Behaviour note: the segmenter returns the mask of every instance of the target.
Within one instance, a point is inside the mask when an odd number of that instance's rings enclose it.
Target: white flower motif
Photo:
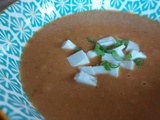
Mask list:
[[[33,27],[38,26],[42,26],[42,19],[41,21],[42,17],[41,15],[42,15],[38,8],[37,7],[33,2],[29,3],[24,3],[24,12],[23,10],[24,15],[32,25]]]
[[[71,0],[57,0],[53,3],[55,3],[55,6],[59,12],[63,15],[64,15],[68,12],[66,11],[70,11],[70,6],[69,1]]]
[[[74,0],[73,5],[73,11],[75,12],[79,12],[86,11],[88,8],[88,1],[84,0]]]
[[[20,13],[22,9],[21,10],[21,6],[22,2],[18,1],[16,2],[11,6],[8,8],[8,12],[9,10],[12,14],[12,12]]]
[[[121,8],[120,7],[124,1],[125,0],[111,0],[111,6],[113,6],[117,8]]]
[[[15,32],[13,33],[17,33],[19,38],[20,38],[21,42],[27,42],[27,41],[30,37],[32,35],[32,31],[31,30],[22,18],[18,18],[16,19],[15,17],[11,17],[11,21],[12,21],[11,25],[11,29]]]
[[[3,87],[10,91],[14,91],[18,93],[19,94],[21,94],[21,89],[20,91],[21,88],[20,83],[14,79],[13,78],[11,74],[9,73],[10,72],[4,69],[1,69],[0,74],[0,84],[4,86]]]
[[[20,47],[16,40],[14,40],[14,38],[12,34],[10,33],[12,32],[6,31],[8,30],[2,31],[0,28],[0,44],[2,48],[3,46],[4,50],[5,50],[10,54],[15,54],[13,55],[19,56],[20,55],[19,51]]]
[[[40,118],[38,119],[45,119],[38,113],[39,112],[35,110],[30,104],[27,99],[23,97],[10,94],[8,94],[9,99],[8,100],[9,103],[20,110],[20,111],[28,116],[33,117],[38,117],[34,119],[36,119]]]
[[[9,16],[7,13],[4,12],[0,14],[0,25],[8,26],[8,22]]]
[[[158,0],[141,0],[141,3],[144,10],[152,9],[150,10],[155,9],[155,7],[159,4],[156,4],[160,1]]]
[[[140,7],[139,2],[128,2],[125,7],[124,9],[123,7],[123,11],[134,13],[140,14],[141,12],[141,11]]]

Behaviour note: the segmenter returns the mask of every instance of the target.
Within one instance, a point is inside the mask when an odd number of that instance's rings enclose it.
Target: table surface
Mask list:
[[[18,0],[0,0],[0,11],[2,11],[3,10],[16,1]]]

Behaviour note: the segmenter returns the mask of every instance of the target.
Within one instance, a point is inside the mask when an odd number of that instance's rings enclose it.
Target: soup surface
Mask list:
[[[70,15],[52,22],[45,26],[32,37],[28,44],[27,44],[21,59],[21,77],[25,91],[36,108],[49,120],[160,120],[160,71],[159,73],[160,65],[160,57],[159,53],[160,49],[160,25],[157,23],[145,18],[130,14],[110,11],[92,11],[88,12],[80,13],[74,15]],[[72,67],[69,63],[66,58],[70,55],[74,53],[74,51],[61,49],[61,45],[65,40],[69,39],[78,46],[82,47],[85,52],[94,48],[94,44],[88,42],[86,37],[91,37],[96,40],[111,35],[116,38],[129,39],[139,44],[141,50],[147,55],[147,59],[145,59],[145,64],[141,67],[137,67],[132,71],[120,68],[120,76],[116,78],[109,75],[98,75],[98,83],[97,87],[94,87],[78,83],[73,80],[74,75],[78,72],[78,68]],[[94,59],[91,64],[95,65],[98,59]]]

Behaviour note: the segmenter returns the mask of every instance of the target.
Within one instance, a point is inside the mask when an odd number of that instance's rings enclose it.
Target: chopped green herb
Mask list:
[[[118,54],[115,50],[112,50],[112,53],[111,53],[114,59],[118,61],[121,61],[122,60]]]
[[[116,45],[115,43],[115,47],[118,47],[122,45],[123,44],[122,40],[117,40]]]
[[[128,46],[129,42],[129,40],[123,40],[123,44],[126,46]]]
[[[103,62],[102,64],[107,71],[110,71],[111,70],[110,65],[111,64],[107,61]]]
[[[144,64],[144,59],[140,58],[138,58],[134,60],[135,64],[138,66],[143,66]]]
[[[101,46],[101,45],[97,43],[94,49],[94,51],[95,51],[97,55],[102,56],[104,56],[105,52],[104,53],[105,49],[105,48]]]
[[[77,47],[73,50],[76,52],[77,52],[82,49],[81,48],[81,47]]]
[[[110,68],[118,68],[119,66],[120,65],[116,65],[111,63],[109,64]]]
[[[85,38],[89,41],[87,42],[94,43],[95,43],[95,40],[93,38],[89,37]]]
[[[106,54],[107,53],[113,54],[112,53],[113,50],[105,50]]]
[[[116,45],[115,43],[115,47],[118,47],[124,44],[126,46],[128,46],[129,40],[117,40]]]
[[[133,57],[132,56],[130,53],[124,57],[124,60],[129,60]]]

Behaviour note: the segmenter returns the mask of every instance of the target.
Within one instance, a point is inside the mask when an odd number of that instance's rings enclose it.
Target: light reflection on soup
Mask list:
[[[160,120],[160,71],[159,73],[160,65],[160,57],[159,53],[160,49],[160,25],[157,23],[145,18],[130,14],[110,11],[91,11],[68,16],[57,20],[50,23],[44,27],[33,36],[27,45],[21,58],[21,77],[25,91],[37,109],[49,120]],[[107,75],[98,75],[98,84],[97,88],[77,83],[73,79],[74,75],[78,72],[78,68],[71,67],[66,58],[75,51],[64,50],[60,48],[62,44],[66,39],[69,39],[79,46],[86,52],[89,50],[94,48],[94,44],[89,43],[85,38],[89,36],[97,40],[110,35],[119,38],[132,40],[140,45],[140,49],[148,56],[143,67],[137,67],[132,71],[120,68],[120,76],[117,78]],[[94,65],[100,60],[97,59],[93,59],[91,64]]]

